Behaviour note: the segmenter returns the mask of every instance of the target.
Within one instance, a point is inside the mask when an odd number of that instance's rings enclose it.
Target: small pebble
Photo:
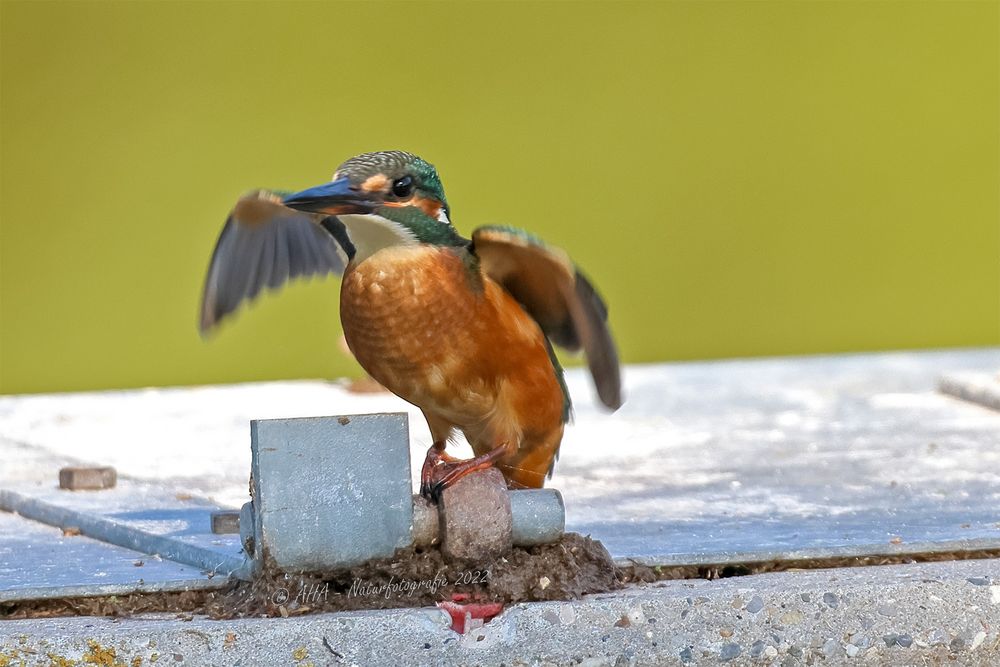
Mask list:
[[[883,636],[882,638],[885,643],[886,647],[891,647],[895,645],[898,637],[895,633],[891,633]]]
[[[796,646],[791,646],[788,650],[788,654],[797,658],[802,656],[803,652],[802,649]]]
[[[694,657],[690,648],[686,648],[681,651],[679,655],[680,659],[683,663],[687,663],[693,661]]]
[[[907,634],[901,634],[896,637],[896,644],[904,648],[908,648],[912,645],[913,641],[912,637]]]
[[[802,613],[798,611],[789,611],[782,615],[780,619],[782,623],[789,625],[793,625],[798,623],[802,621],[804,617]]]
[[[860,651],[859,647],[853,644],[847,644],[845,648],[845,652],[848,657],[852,658],[858,655]]]
[[[572,606],[567,604],[563,604],[560,609],[559,614],[560,623],[563,625],[567,625],[571,624],[575,621],[576,613]]]
[[[944,631],[939,629],[934,629],[929,633],[928,640],[929,645],[933,646],[947,643],[949,634]]]
[[[800,599],[804,602],[810,602],[811,598],[810,594],[808,593],[801,593],[800,595]]]
[[[986,586],[990,584],[990,579],[983,577],[971,577],[966,580],[972,584],[978,586]]]
[[[772,646],[767,646],[764,650],[764,656],[768,658],[772,658],[777,657],[778,651],[776,647]]]
[[[971,646],[971,650],[975,650],[982,644],[986,637],[986,633],[983,631],[979,631],[974,637]]]
[[[631,609],[630,609],[627,615],[629,621],[633,624],[638,625],[644,623],[646,618],[641,606],[637,606]]]
[[[761,657],[764,653],[767,646],[762,640],[758,640],[752,644],[749,650],[749,655],[753,658],[757,658]]]
[[[823,595],[823,602],[832,608],[836,608],[839,604],[839,600],[836,594],[828,592]]]
[[[830,638],[823,645],[823,654],[828,658],[833,658],[838,656],[841,652],[841,645],[837,640]]]
[[[950,647],[951,651],[956,652],[963,650],[965,647],[966,643],[964,639],[960,637],[955,637],[950,643]]]
[[[719,633],[721,637],[727,638],[732,637],[733,633],[732,629],[726,628],[722,628],[724,629],[720,629]]]
[[[754,596],[749,602],[746,607],[746,611],[750,613],[755,614],[759,612],[763,609],[764,604],[762,598],[759,596]]]
[[[733,659],[740,655],[741,649],[736,643],[730,643],[723,646],[720,652],[720,659],[723,661],[728,661]]]

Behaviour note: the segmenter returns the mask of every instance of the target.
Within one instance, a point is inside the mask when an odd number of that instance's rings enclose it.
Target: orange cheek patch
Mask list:
[[[361,185],[362,190],[366,192],[383,192],[387,191],[389,182],[387,177],[383,174],[376,174],[365,180]]]
[[[441,203],[435,199],[413,196],[408,200],[396,202],[387,201],[383,205],[394,207],[403,207],[412,206],[420,208],[424,213],[430,217],[437,219],[440,214],[442,207]]]

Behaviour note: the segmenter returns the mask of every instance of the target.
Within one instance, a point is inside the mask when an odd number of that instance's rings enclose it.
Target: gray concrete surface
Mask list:
[[[55,658],[113,664],[226,665],[589,665],[783,665],[830,664],[929,665],[1000,665],[1000,569],[996,561],[973,561],[775,573],[711,581],[695,580],[663,582],[572,602],[515,604],[489,623],[462,636],[450,631],[445,613],[433,608],[367,612],[348,612],[283,619],[250,619],[233,621],[183,620],[164,616],[127,619],[69,618],[10,621],[0,624],[0,664],[50,665]]]

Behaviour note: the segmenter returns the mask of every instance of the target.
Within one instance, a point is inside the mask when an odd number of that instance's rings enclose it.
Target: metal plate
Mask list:
[[[7,512],[0,513],[0,602],[21,599],[35,599],[84,595],[118,595],[141,591],[172,591],[222,587],[227,582],[225,577],[210,579],[197,569],[123,548],[117,547],[79,535],[65,536],[61,530],[35,522]]]

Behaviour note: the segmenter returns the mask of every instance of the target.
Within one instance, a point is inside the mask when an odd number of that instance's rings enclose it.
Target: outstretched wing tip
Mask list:
[[[610,411],[614,412],[621,408],[624,403],[624,399],[620,387],[616,387],[612,390],[607,390],[603,392],[599,391],[598,395],[601,401]]]
[[[349,257],[347,247],[323,223],[322,216],[292,210],[282,205],[280,197],[271,191],[254,190],[240,198],[227,218],[212,255],[202,295],[202,309],[199,319],[199,329],[203,338],[246,303],[254,301],[263,291],[275,291],[291,280],[333,273],[342,274]]]
[[[208,340],[215,332],[222,317],[216,311],[215,303],[203,302],[198,317],[197,327],[200,337],[204,340]]]

